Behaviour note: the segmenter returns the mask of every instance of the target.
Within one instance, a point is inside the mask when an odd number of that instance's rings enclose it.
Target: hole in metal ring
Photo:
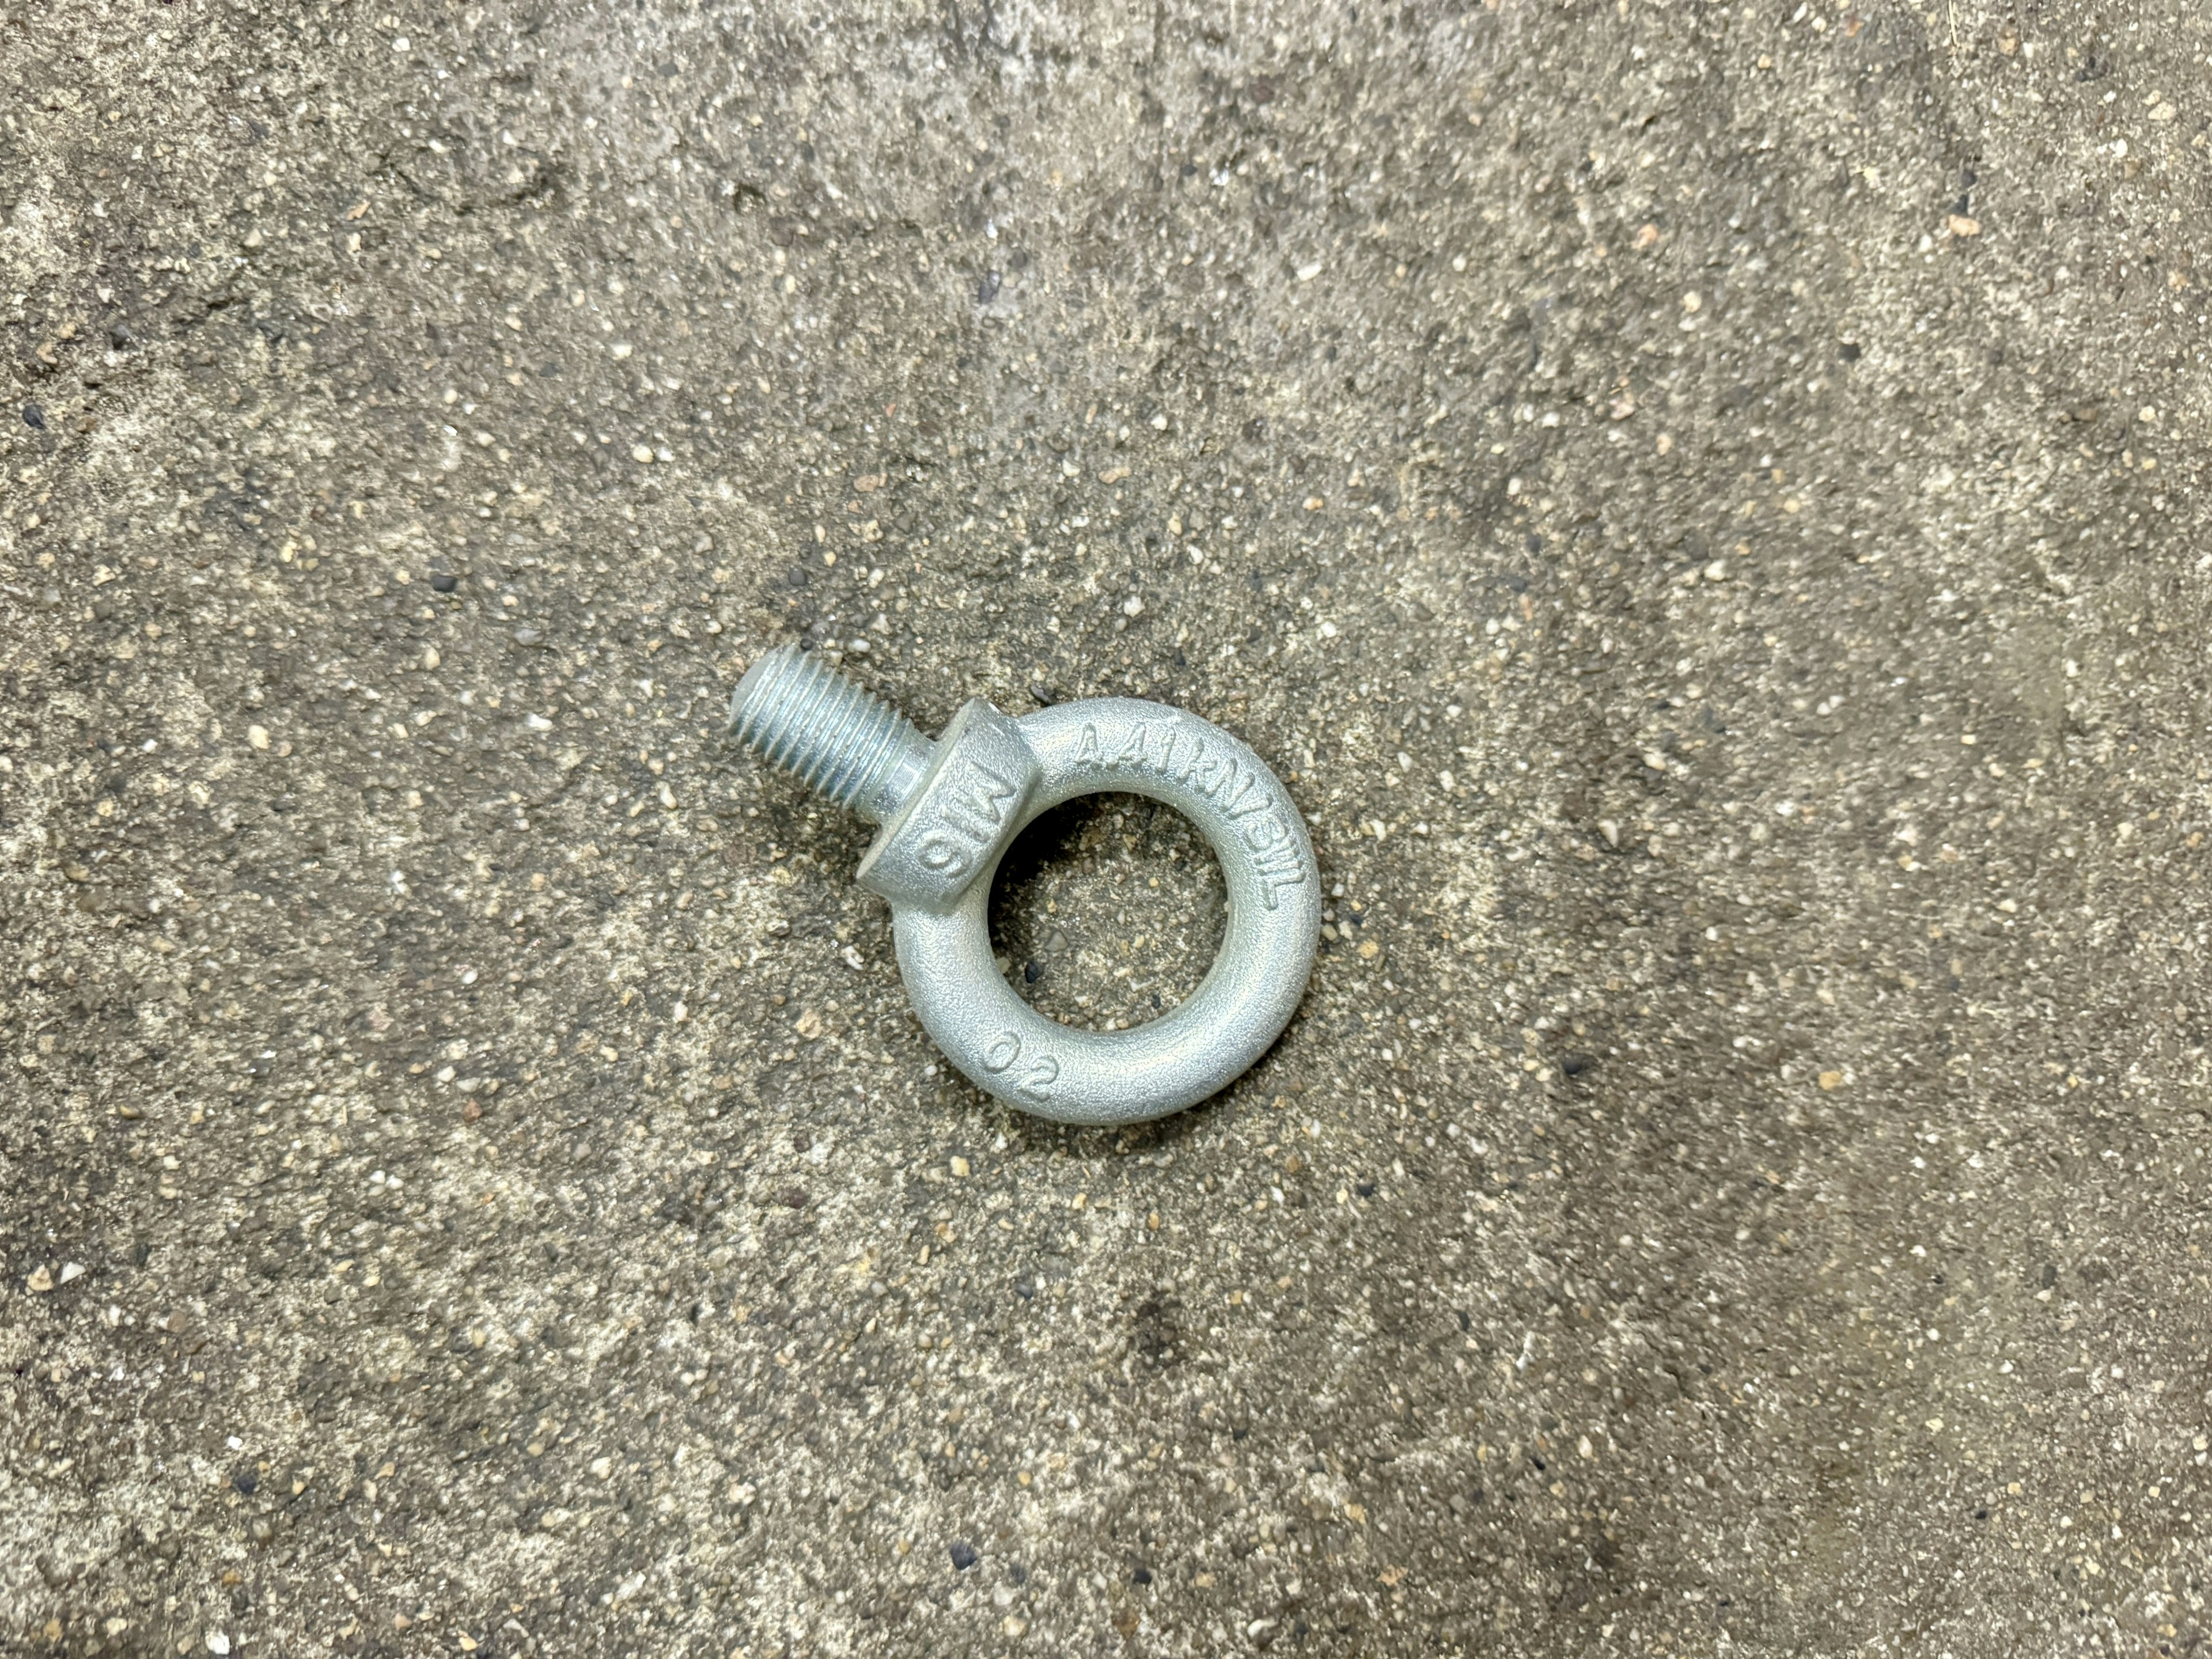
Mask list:
[[[1039,816],[1007,849],[997,872],[988,911],[992,948],[1014,991],[1045,1017],[1080,1030],[1133,1029],[1171,1011],[1196,990],[1219,951],[1226,922],[1226,889],[1220,867],[1205,836],[1176,808],[1144,796],[1096,793],[1075,798]]]

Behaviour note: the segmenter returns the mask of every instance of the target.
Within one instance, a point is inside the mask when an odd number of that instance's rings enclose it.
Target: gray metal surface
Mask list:
[[[855,879],[896,907],[911,907],[941,914],[953,909],[981,872],[994,866],[1021,826],[1040,771],[1014,721],[980,699],[963,706],[941,736],[930,767],[867,850]]]
[[[980,702],[965,707],[923,766],[917,758],[918,732],[880,701],[795,647],[784,646],[751,666],[732,698],[729,728],[759,753],[885,826],[862,863],[862,878],[890,899],[899,963],[911,1002],[934,1042],[976,1086],[1022,1111],[1057,1121],[1097,1125],[1147,1121],[1199,1103],[1239,1077],[1279,1035],[1304,994],[1317,943],[1321,907],[1319,875],[1303,817],[1273,772],[1242,742],[1206,720],[1158,702],[1107,698],[1058,705],[1013,720]],[[1176,807],[1207,837],[1224,876],[1228,914],[1218,958],[1191,998],[1137,1029],[1101,1034],[1045,1018],[1016,994],[995,964],[988,928],[991,886],[1000,857],[1022,828],[1046,811],[1080,794],[1107,792],[1142,793]]]
[[[933,762],[933,745],[899,711],[815,656],[788,645],[763,653],[748,668],[731,697],[728,732],[772,763],[794,772],[804,782],[871,823],[890,823],[911,797]]]
[[[1170,1012],[1127,1032],[1083,1032],[1043,1018],[1019,997],[996,969],[988,938],[989,872],[981,872],[947,915],[894,907],[898,957],[910,999],[933,1038],[960,1069],[986,1091],[1024,1111],[1066,1123],[1109,1124],[1158,1117],[1206,1099],[1246,1070],[1272,1042],[1294,1012],[1307,983],[1320,926],[1319,878],[1303,820],[1279,781],[1246,745],[1207,721],[1154,702],[1115,698],[1062,704],[1024,717],[1017,723],[1042,772],[1024,822],[1076,795],[1111,790],[1149,795],[1176,808],[1205,834],[1221,866],[1227,890],[1227,921],[1218,958],[1194,995]]]

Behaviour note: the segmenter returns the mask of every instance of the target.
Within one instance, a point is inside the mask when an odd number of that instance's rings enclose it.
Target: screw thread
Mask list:
[[[763,759],[799,776],[807,785],[868,820],[881,823],[893,813],[928,766],[933,747],[915,726],[889,703],[798,646],[787,643],[764,654],[749,668],[732,696],[727,730]]]

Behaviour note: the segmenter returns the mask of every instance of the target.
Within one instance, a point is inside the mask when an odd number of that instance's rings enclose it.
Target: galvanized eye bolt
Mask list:
[[[913,1006],[939,1048],[980,1088],[1020,1110],[1057,1121],[1095,1125],[1146,1121],[1197,1103],[1241,1076],[1279,1035],[1302,997],[1317,945],[1320,877],[1303,819],[1279,781],[1246,745],[1208,721],[1159,703],[1118,698],[1079,702],[1011,719],[980,699],[969,702],[933,744],[892,707],[817,659],[788,644],[766,653],[748,670],[732,696],[728,729],[757,753],[882,829],[859,866],[858,880],[890,902],[900,968]],[[1226,880],[1227,922],[1218,956],[1195,994],[1173,1011],[1133,1030],[1084,1032],[1045,1018],[1018,997],[996,968],[988,937],[988,898],[1000,859],[1021,830],[1054,805],[1100,791],[1144,793],[1178,809],[1208,837]]]

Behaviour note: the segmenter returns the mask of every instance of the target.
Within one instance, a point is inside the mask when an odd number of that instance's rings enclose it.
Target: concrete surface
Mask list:
[[[1120,1655],[2185,1654],[2202,1650],[2208,1565],[2205,1030],[2208,21],[2193,3],[1332,4],[315,4],[9,0],[0,9],[0,258],[8,309],[0,781],[7,1073],[0,1112],[0,1649],[37,1654]],[[724,744],[716,706],[751,653],[794,635],[821,642],[933,726],[974,693],[1006,707],[1133,689],[1232,726],[1291,780],[1340,895],[1306,1008],[1256,1072],[1208,1108],[1127,1137],[1059,1133],[1000,1112],[934,1066],[896,982],[881,907],[850,883],[864,837]],[[1059,815],[1018,848],[999,909],[1011,972],[1062,1018],[1139,1020],[1194,986],[1220,922],[1218,878],[1178,820],[1115,800]]]

